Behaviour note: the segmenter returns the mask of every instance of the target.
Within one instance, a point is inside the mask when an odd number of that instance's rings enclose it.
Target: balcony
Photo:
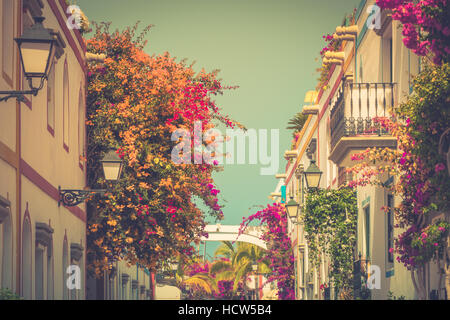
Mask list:
[[[330,113],[330,118],[331,152],[330,159],[337,164],[344,167],[352,165],[348,160],[348,155],[351,150],[355,152],[362,151],[370,147],[396,147],[395,139],[374,119],[385,117],[390,117],[390,112],[395,106],[395,83],[344,83],[336,95]]]

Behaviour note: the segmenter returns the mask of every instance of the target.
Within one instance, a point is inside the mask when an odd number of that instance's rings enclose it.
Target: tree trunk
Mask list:
[[[447,246],[444,252],[444,263],[443,261],[444,266],[445,278],[445,283],[447,295],[447,300],[450,300],[450,257],[449,252],[450,248],[447,243]]]
[[[421,268],[411,270],[411,276],[414,287],[420,301],[421,300],[426,300],[426,295],[424,283],[423,274],[423,267],[419,267]]]

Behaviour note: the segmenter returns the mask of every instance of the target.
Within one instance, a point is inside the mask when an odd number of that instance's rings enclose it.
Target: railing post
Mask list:
[[[375,118],[380,117],[387,117],[389,110],[387,110],[390,105],[394,108],[395,100],[394,94],[395,88],[395,83],[355,83],[345,82],[342,91],[338,92],[337,100],[331,111],[330,117],[331,135],[331,143],[333,147],[337,144],[342,137],[368,134],[381,136],[389,133],[379,122],[375,123]],[[366,108],[366,116],[363,116],[362,109],[364,108],[363,103],[367,103]],[[378,91],[383,97],[378,98]],[[379,111],[382,107],[384,112]],[[363,97],[364,93],[368,97]],[[388,97],[389,93],[392,96]]]
[[[369,100],[370,92],[370,84],[368,83],[366,84],[367,94],[366,92],[367,98],[367,118],[371,117],[370,116],[370,98]],[[376,113],[376,108],[375,111]]]
[[[392,113],[394,110],[394,85],[396,84],[392,83],[390,84],[391,86],[391,101]]]
[[[358,260],[354,262],[353,273],[353,295],[355,301],[356,299],[360,297],[361,287],[361,259]]]

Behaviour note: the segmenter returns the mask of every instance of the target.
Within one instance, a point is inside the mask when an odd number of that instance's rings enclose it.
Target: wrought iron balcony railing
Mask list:
[[[371,262],[369,258],[363,258],[359,254],[359,259],[353,262],[353,288],[354,298],[357,299],[368,300],[371,296],[370,290],[367,289],[367,284]]]
[[[395,83],[347,83],[342,85],[336,96],[331,110],[330,119],[331,146],[333,149],[342,137],[362,136],[371,135],[379,136],[389,134],[375,119],[383,117],[390,117],[390,112],[394,107],[395,87]]]

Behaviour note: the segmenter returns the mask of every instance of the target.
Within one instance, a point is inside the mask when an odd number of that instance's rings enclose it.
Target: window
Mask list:
[[[365,243],[364,247],[365,251],[364,254],[366,259],[369,259],[370,257],[370,205],[369,205],[364,208],[364,229],[365,238],[364,236]]]
[[[114,300],[114,279],[108,275],[108,291],[107,300]]]
[[[132,280],[131,285],[131,300],[135,300],[136,298],[137,286],[136,288],[137,284],[135,284],[135,282],[137,280]]]
[[[6,216],[0,224],[1,236],[0,242],[1,244],[0,248],[2,256],[1,257],[1,272],[2,270],[1,277],[2,281],[1,286],[3,288],[7,288],[12,289],[12,231],[11,214],[9,208],[5,208],[0,204],[0,210],[5,210]]]
[[[117,296],[118,300],[122,300],[122,290],[120,281],[121,277],[121,275],[119,271],[117,274]]]
[[[128,300],[127,293],[127,285],[126,283],[122,283],[122,300]]]
[[[122,300],[129,300],[128,288],[129,284],[128,286],[129,279],[129,275],[125,273],[123,273],[121,277],[122,293]]]
[[[12,87],[13,85],[13,77],[14,55],[15,42],[14,41],[14,0],[2,0],[2,71],[3,77],[8,84]]]
[[[85,149],[84,151],[85,143],[85,111],[83,95],[81,88],[80,90],[79,97],[78,118],[78,149],[80,162],[80,167],[83,168],[84,159],[85,155]]]
[[[68,292],[68,288],[66,282],[68,278],[67,270],[68,266],[68,261],[69,257],[68,252],[68,246],[66,238],[64,241],[63,248],[63,254],[62,258],[63,258],[62,264],[63,268],[62,272],[63,278],[63,284],[62,282],[63,288],[62,287],[63,292],[63,300],[68,300],[69,296]]]
[[[70,292],[70,299],[73,300],[78,300],[78,293],[77,291],[79,290],[75,289],[71,289]],[[76,265],[72,260],[71,265]]]
[[[29,218],[25,217],[23,225],[22,236],[22,260],[21,258],[22,264],[22,278],[21,276],[22,282],[22,296],[27,300],[32,300],[32,245],[31,224]]]
[[[55,125],[55,68],[56,70],[55,62],[53,62],[50,68],[47,84],[47,128],[49,132],[53,135],[54,135]]]
[[[83,254],[78,262],[78,266],[80,267],[80,286],[81,284],[80,290],[76,290],[77,292],[77,298],[80,300],[84,300],[85,298],[85,294],[84,287],[85,289],[84,282],[84,274],[85,270],[84,261],[84,257]]]
[[[44,250],[45,250],[42,246],[38,245],[37,245],[35,249],[35,299],[38,300],[43,300],[44,298]]]
[[[393,51],[392,30],[392,26],[389,26],[385,32],[382,38],[382,82],[388,82],[393,83]]]
[[[50,244],[47,248],[47,300],[53,300],[54,298],[54,289],[53,276],[54,278],[53,269],[53,256],[52,251],[53,253],[53,247],[51,242]]]
[[[363,65],[363,59],[361,54],[360,57],[360,64],[359,73],[360,83],[363,83],[364,82],[363,71],[364,70]]]
[[[73,280],[76,285],[73,289],[72,287],[70,291],[71,296],[71,300],[78,300],[82,296],[83,280],[83,276],[82,272],[83,268],[83,247],[78,243],[71,243],[70,248],[70,264],[77,270],[75,279]]]
[[[64,66],[63,81],[63,145],[67,152],[69,152],[69,82],[68,75],[69,77],[67,61],[66,59]]]
[[[394,214],[393,210],[394,198],[392,194],[388,194],[387,199],[387,205],[388,209],[387,216],[387,255],[388,259],[387,259],[389,263],[394,263],[394,255],[393,251],[394,247]]]

